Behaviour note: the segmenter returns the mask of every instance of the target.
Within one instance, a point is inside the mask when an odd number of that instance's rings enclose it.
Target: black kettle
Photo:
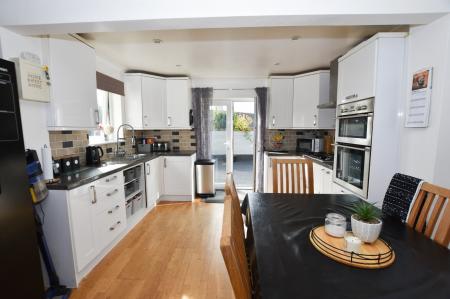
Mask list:
[[[103,157],[104,153],[102,148],[99,146],[89,146],[87,147],[86,148],[86,164],[89,165],[99,165],[101,162],[101,157]]]

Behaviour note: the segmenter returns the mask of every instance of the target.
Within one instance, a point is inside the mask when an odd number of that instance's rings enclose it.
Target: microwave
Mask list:
[[[324,148],[324,139],[322,138],[298,138],[297,141],[296,150],[297,152],[310,153],[316,153],[323,152]]]

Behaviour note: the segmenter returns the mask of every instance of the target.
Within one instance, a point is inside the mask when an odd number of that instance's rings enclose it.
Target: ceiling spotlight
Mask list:
[[[280,64],[280,62],[276,62],[275,64],[274,62],[274,66],[279,66]]]
[[[292,36],[291,39],[291,40],[295,40],[293,41],[298,40],[301,38],[301,37],[302,36],[294,35],[296,36]]]
[[[176,67],[182,67],[182,65],[180,64],[176,64]]]
[[[157,39],[153,39],[153,43],[158,44],[162,43],[162,41],[163,40],[159,39],[155,38]]]

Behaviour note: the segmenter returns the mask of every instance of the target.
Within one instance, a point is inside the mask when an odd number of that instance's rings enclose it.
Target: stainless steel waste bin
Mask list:
[[[215,178],[215,171],[214,167],[215,161],[208,159],[204,159],[202,160],[197,160],[195,163],[196,185],[196,192],[198,196],[203,198],[207,197],[211,197],[215,196],[215,188],[214,184]]]

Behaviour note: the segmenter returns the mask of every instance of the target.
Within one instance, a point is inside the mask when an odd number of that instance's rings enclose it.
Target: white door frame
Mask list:
[[[226,118],[226,141],[224,144],[226,147],[226,173],[233,172],[234,145],[233,122],[233,116],[234,108],[233,106],[234,102],[252,102],[256,105],[255,98],[249,98],[223,98],[213,99],[211,106],[226,106],[227,111]],[[219,182],[215,184],[216,189],[223,189],[225,186],[225,182]],[[255,162],[255,154],[253,154],[253,166]],[[255,143],[253,143],[253,153],[255,149]],[[254,183],[254,170],[253,173],[253,181]],[[255,114],[256,112],[256,106],[255,108]],[[252,185],[251,188],[255,188]]]

